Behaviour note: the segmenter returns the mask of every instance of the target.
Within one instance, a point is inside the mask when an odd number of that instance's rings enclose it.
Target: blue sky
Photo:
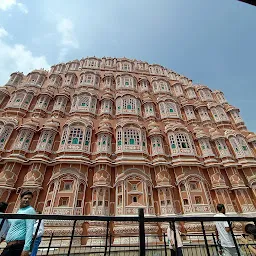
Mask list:
[[[88,56],[94,56],[101,57],[105,56],[134,58],[152,63],[158,63],[192,79],[194,83],[200,83],[208,86],[212,89],[222,90],[230,103],[239,108],[249,130],[256,132],[256,120],[254,114],[255,107],[256,75],[255,67],[256,57],[256,7],[233,0],[141,0],[131,0],[127,1],[115,0],[43,0],[39,1],[23,0],[0,0],[0,84],[4,84],[8,79],[10,73],[14,71],[22,71],[26,73],[33,69],[42,67],[47,68],[54,64]]]

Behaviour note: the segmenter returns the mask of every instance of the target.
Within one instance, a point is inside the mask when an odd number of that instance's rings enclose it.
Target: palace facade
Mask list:
[[[33,206],[45,214],[126,216],[137,215],[138,209],[143,207],[147,216],[169,216],[178,214],[191,215],[214,215],[216,203],[224,203],[228,214],[256,214],[256,135],[247,129],[239,113],[239,109],[229,104],[221,91],[213,91],[206,86],[192,83],[189,79],[159,65],[123,58],[100,58],[92,57],[54,65],[50,71],[34,70],[27,75],[17,72],[11,74],[10,79],[4,86],[0,87],[0,193],[1,201],[9,202],[8,212],[16,211],[19,203],[19,194],[26,189],[34,192]],[[106,227],[100,223],[93,222],[89,225],[77,224],[76,233],[93,235],[105,233]],[[117,222],[113,227],[113,232],[117,234],[138,232],[138,227]],[[72,223],[59,223],[51,222],[47,225],[59,234],[69,234]],[[151,225],[146,228],[146,232],[157,233],[161,226]],[[193,230],[196,226],[188,225],[188,229]]]

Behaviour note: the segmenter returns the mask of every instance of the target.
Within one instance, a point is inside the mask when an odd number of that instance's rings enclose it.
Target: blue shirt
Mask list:
[[[31,244],[33,236],[34,224],[35,220],[29,219],[8,219],[10,227],[7,234],[6,239],[7,243],[12,241],[19,240],[25,240],[25,244],[23,250],[25,251],[29,251],[30,249]],[[24,208],[20,208],[17,213],[18,214],[36,214],[36,213],[33,207],[29,206],[28,206]]]
[[[9,228],[9,224],[7,219],[6,218],[3,224],[2,228],[0,232],[0,238],[4,238],[5,239]],[[2,221],[2,219],[0,219],[0,224]],[[3,213],[1,212],[0,212],[1,214]]]

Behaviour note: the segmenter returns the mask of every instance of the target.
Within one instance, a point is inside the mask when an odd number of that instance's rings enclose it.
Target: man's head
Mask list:
[[[8,206],[8,203],[4,202],[0,202],[0,212],[5,213],[6,210]]]
[[[218,204],[217,207],[218,212],[225,214],[225,206],[222,204]]]
[[[23,208],[29,206],[31,202],[33,197],[33,193],[30,191],[26,191],[21,194],[21,198],[20,207]]]
[[[245,231],[248,235],[249,233],[250,238],[254,239],[255,241],[256,237],[256,226],[254,224],[250,223],[248,223],[248,225],[247,223],[245,227]]]

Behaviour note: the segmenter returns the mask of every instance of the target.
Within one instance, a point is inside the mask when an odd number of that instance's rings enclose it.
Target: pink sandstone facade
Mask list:
[[[18,72],[13,73],[5,86],[0,87],[0,154],[1,159],[0,186],[0,200],[9,202],[8,212],[14,212],[18,206],[18,197],[21,192],[28,189],[34,192],[33,206],[47,214],[84,215],[101,215],[122,216],[137,215],[138,208],[144,208],[146,216],[199,215],[214,215],[216,203],[224,203],[228,213],[256,215],[256,135],[248,131],[236,107],[231,106],[220,91],[214,91],[203,85],[193,84],[191,80],[159,65],[123,58],[98,58],[92,57],[53,66],[49,72],[44,70],[34,70],[26,76]],[[101,222],[77,223],[76,233],[90,235],[105,234],[106,227]],[[46,225],[58,234],[70,234],[71,222],[54,221]],[[133,233],[138,231],[138,226],[133,224],[116,223],[111,227],[114,234]],[[158,233],[164,226],[150,225],[145,228],[147,233]],[[199,226],[188,224],[187,229],[194,232]]]

